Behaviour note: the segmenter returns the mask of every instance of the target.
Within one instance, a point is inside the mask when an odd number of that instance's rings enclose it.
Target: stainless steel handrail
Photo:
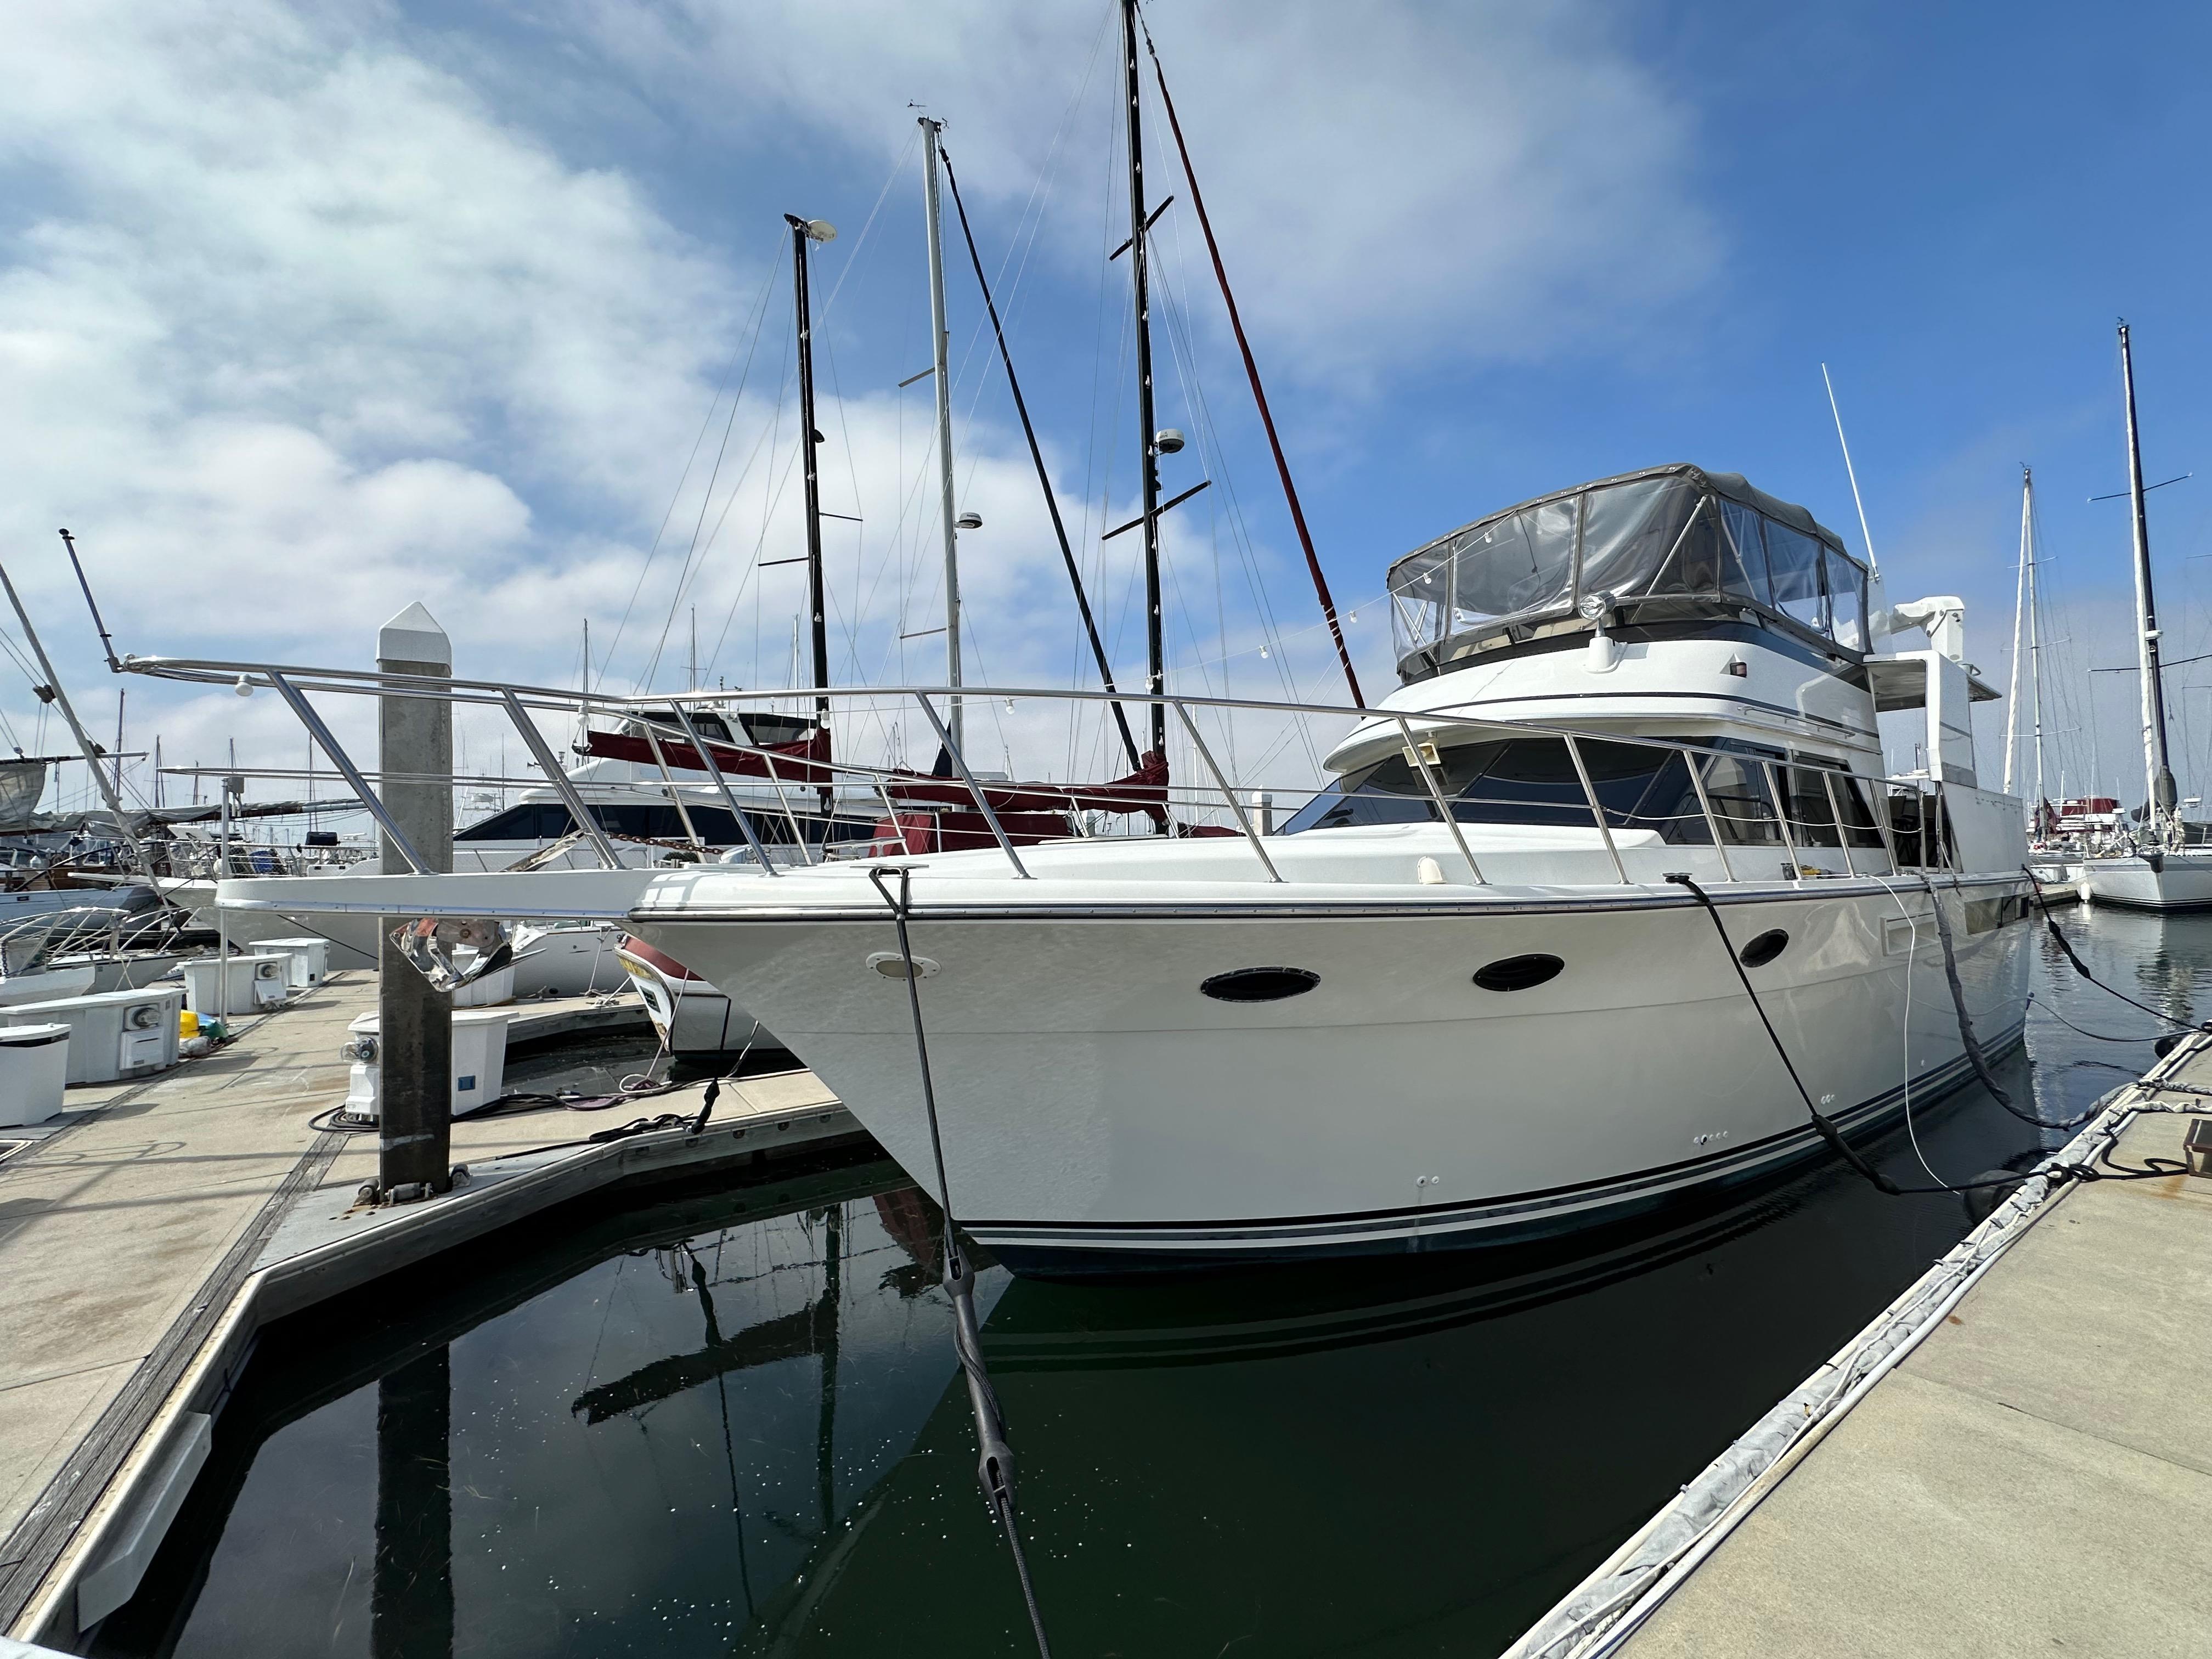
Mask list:
[[[1724,827],[1706,787],[1702,762],[1722,754],[1755,762],[1766,781],[1793,876],[1802,867],[1774,762],[1707,743],[1596,731],[1539,721],[1499,720],[1443,709],[1406,710],[1162,693],[1088,691],[1071,688],[966,688],[966,695],[1075,702],[1135,702],[1173,708],[1211,779],[1212,788],[1162,787],[1171,811],[1177,798],[1200,804],[1222,801],[1272,881],[1283,878],[1243,806],[1237,789],[1202,738],[1193,711],[1201,709],[1343,718],[1374,734],[1394,728],[1475,882],[1487,883],[1426,753],[1437,734],[1493,732],[1562,740],[1618,878],[1630,881],[1622,852],[1580,745],[1589,741],[1675,753],[1683,756],[1708,836],[1728,880],[1737,880]],[[367,808],[389,833],[390,817],[307,702],[307,690],[501,705],[522,733],[546,776],[610,868],[620,859],[529,717],[532,708],[559,713],[592,707],[658,729],[657,709],[672,713],[764,868],[775,864],[690,716],[694,709],[781,701],[799,694],[790,690],[701,691],[623,696],[480,681],[210,660],[131,657],[124,671],[194,683],[260,681],[275,688],[303,719]],[[833,687],[806,693],[847,704],[915,701],[928,719],[996,842],[1020,877],[1031,878],[987,793],[936,714],[930,698],[950,695],[945,687]],[[886,811],[896,817],[890,793],[903,773],[891,767],[833,759],[809,763],[830,776],[846,776],[884,800]],[[760,757],[803,859],[814,860],[778,767],[791,757],[759,744],[732,742],[726,748]],[[647,733],[668,792],[679,793],[654,729]],[[1876,817],[1892,869],[1898,867],[1887,811]],[[1825,781],[1840,839],[1849,840],[1832,780]],[[1848,844],[1843,852],[1847,872],[1858,873]]]

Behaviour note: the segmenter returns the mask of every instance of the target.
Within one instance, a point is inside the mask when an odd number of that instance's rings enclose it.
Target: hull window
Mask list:
[[[1473,983],[1486,990],[1503,993],[1532,988],[1554,979],[1565,968],[1563,959],[1549,954],[1535,953],[1501,959],[1486,965],[1473,975]]]
[[[1261,967],[1233,970],[1209,977],[1199,988],[1207,997],[1228,1002],[1253,1003],[1281,1000],[1309,992],[1319,984],[1319,975],[1309,970],[1282,967]]]
[[[1762,967],[1776,960],[1787,947],[1790,938],[1785,930],[1773,929],[1761,933],[1745,945],[1739,952],[1739,959],[1747,969]]]

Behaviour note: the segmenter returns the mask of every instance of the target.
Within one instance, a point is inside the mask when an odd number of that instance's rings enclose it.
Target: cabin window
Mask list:
[[[1734,846],[1780,847],[1783,838],[1765,767],[1756,757],[1721,753],[1706,759],[1705,778],[1706,793],[1725,842]]]
[[[1578,501],[1573,498],[1534,507],[1484,527],[1453,550],[1449,634],[1457,634],[1483,628],[1504,619],[1570,610],[1574,589],[1573,567]]]
[[[1824,550],[1819,541],[1769,519],[1763,525],[1775,606],[1790,618],[1816,632],[1827,633],[1828,619],[1821,568]]]
[[[1590,805],[1565,744],[1554,737],[1529,737],[1443,748],[1434,767],[1437,784],[1461,822],[1592,827]],[[1610,828],[1652,830],[1669,843],[1704,843],[1711,840],[1683,756],[1676,750],[1589,739],[1578,745],[1597,799]],[[1283,833],[1358,825],[1434,821],[1435,808],[1419,770],[1402,753],[1341,779],[1291,819]]]
[[[1909,787],[1889,791],[1888,801],[1896,861],[1899,866],[1929,869],[1957,868],[1956,842],[1945,801],[1940,794],[1929,794]]]
[[[1841,846],[1842,836],[1826,787],[1826,774],[1820,769],[1800,766],[1779,767],[1790,805],[1790,837],[1798,847],[1832,848]]]
[[[1831,606],[1831,631],[1837,643],[1856,652],[1869,649],[1864,624],[1866,608],[1866,576],[1857,567],[1830,549],[1825,553],[1824,573]]]
[[[1763,607],[1773,608],[1774,603],[1760,528],[1761,518],[1753,508],[1735,501],[1723,500],[1720,503],[1731,562],[1725,574],[1723,588],[1729,593],[1747,598]]]

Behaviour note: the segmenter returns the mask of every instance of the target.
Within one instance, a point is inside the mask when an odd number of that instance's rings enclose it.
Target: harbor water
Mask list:
[[[1012,1567],[975,1485],[975,1443],[935,1264],[936,1212],[896,1167],[881,1160],[783,1166],[746,1189],[675,1188],[553,1212],[270,1328],[216,1425],[214,1452],[136,1598],[100,1627],[88,1650],[112,1655],[560,1656],[1034,1652]],[[981,1279],[985,1349],[1018,1450],[1023,1530],[1056,1655],[1477,1655],[1498,1650],[1978,1218],[1961,1196],[1887,1197],[1826,1158],[1771,1185],[1572,1243],[1110,1285]],[[2039,927],[2027,1048],[1998,1067],[2015,1104],[2058,1123],[2148,1064],[2158,1022],[2076,978]],[[2180,1021],[2197,1018],[2212,969],[2212,918],[2093,912],[2060,919],[2099,976]],[[1868,1152],[1900,1184],[2021,1168],[2068,1136],[2019,1121],[1977,1086],[1923,1108]]]

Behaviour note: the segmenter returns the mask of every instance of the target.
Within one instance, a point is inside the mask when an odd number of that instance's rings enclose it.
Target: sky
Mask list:
[[[300,766],[306,745],[280,705],[106,672],[54,531],[72,529],[121,650],[366,666],[378,623],[420,599],[442,620],[465,673],[573,686],[589,620],[595,685],[668,688],[689,678],[694,611],[702,681],[790,684],[800,551],[786,210],[839,228],[813,255],[824,504],[836,680],[933,684],[944,672],[929,381],[927,308],[915,105],[940,119],[1060,496],[1121,674],[1142,667],[1133,537],[1097,539],[1135,511],[1128,356],[1110,5],[533,0],[480,4],[84,3],[0,11],[0,554],[92,726],[112,734],[118,683],[129,690],[130,744],[181,763]],[[1318,545],[1371,696],[1393,682],[1382,578],[1393,557],[1483,513],[1573,482],[1675,459],[1744,473],[1865,548],[1820,375],[1833,374],[1890,597],[1964,596],[1970,658],[2002,687],[2009,670],[2022,465],[2036,471],[2046,608],[2047,784],[2077,790],[2094,752],[2106,788],[2141,794],[2133,676],[2087,673],[2133,660],[2128,532],[2124,467],[2114,322],[2133,325],[2147,475],[2154,483],[2207,461],[2204,187],[2208,18],[2187,7],[2136,9],[2124,33],[2074,8],[1913,6],[1153,3],[1148,14]],[[1147,81],[1150,194],[1176,198],[1154,233],[1160,421],[1192,434],[1163,486],[1213,485],[1168,521],[1170,687],[1195,692],[1342,696],[1160,110]],[[968,679],[1004,685],[1090,685],[1066,578],[956,231],[948,259],[959,507]],[[2170,657],[2212,648],[2212,470],[2151,495],[2151,534]],[[2212,792],[2212,662],[2177,669],[2168,684],[2184,794]],[[1097,738],[993,715],[1008,765],[1057,777],[1118,767]],[[0,659],[0,745],[66,746],[15,665]],[[498,769],[496,725],[467,716],[471,769]],[[329,710],[342,735],[373,753],[367,702]],[[1983,776],[2000,771],[2002,705],[1982,710]]]

